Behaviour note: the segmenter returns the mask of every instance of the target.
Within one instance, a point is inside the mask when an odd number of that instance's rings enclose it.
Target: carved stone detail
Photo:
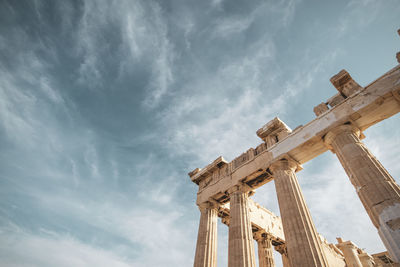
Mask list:
[[[358,91],[362,89],[362,87],[355,81],[354,80],[346,70],[341,70],[341,71],[330,79],[331,82],[334,86],[339,92],[341,94],[346,97],[348,97]]]
[[[283,122],[278,118],[277,117],[272,120],[266,124],[256,132],[259,137],[266,143],[267,148],[268,148],[277,143],[287,136],[292,132],[290,128]]]

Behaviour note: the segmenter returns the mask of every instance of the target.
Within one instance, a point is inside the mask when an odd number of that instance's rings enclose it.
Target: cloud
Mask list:
[[[162,8],[156,2],[126,1],[113,2],[107,1],[94,2],[86,1],[84,5],[84,12],[79,21],[79,30],[75,37],[77,55],[83,59],[78,71],[80,84],[89,88],[101,88],[106,86],[102,83],[104,75],[107,75],[108,61],[115,61],[117,73],[116,79],[120,80],[136,71],[143,69],[150,72],[150,76],[147,82],[147,91],[142,105],[149,109],[157,107],[160,101],[169,90],[174,78],[173,66],[175,55],[173,44],[169,41],[168,24],[165,20]],[[104,32],[111,32],[114,39],[108,40]]]
[[[49,233],[33,234],[19,229],[18,232],[9,232],[1,231],[0,236],[2,241],[0,244],[0,255],[2,266],[10,267],[13,266],[61,266],[59,267],[80,266],[105,266],[127,267],[132,265],[123,258],[116,255],[109,251],[100,248],[96,248],[87,244],[83,243],[68,235],[61,235],[53,232]]]
[[[249,148],[258,145],[261,141],[255,134],[256,130],[275,116],[279,115],[284,116],[292,107],[288,103],[307,89],[311,87],[314,81],[325,69],[325,64],[334,58],[336,54],[326,55],[316,64],[312,64],[313,60],[308,60],[310,65],[309,69],[299,70],[294,76],[283,79],[282,69],[273,67],[277,64],[276,49],[273,41],[263,41],[255,44],[252,53],[240,58],[228,60],[217,69],[215,73],[202,73],[199,78],[195,78],[186,84],[183,91],[172,100],[175,103],[160,112],[159,117],[160,122],[166,130],[165,141],[163,145],[174,151],[174,153],[187,155],[192,154],[198,155],[200,162],[206,163],[222,154],[226,159],[231,160]],[[304,60],[308,59],[307,55]]]
[[[211,6],[215,8],[220,8],[220,7],[224,0],[212,0],[211,2]]]
[[[85,153],[84,158],[87,166],[89,167],[90,171],[92,177],[95,178],[99,176],[98,157],[96,149],[96,147],[92,145],[90,147],[89,145]]]
[[[183,265],[192,261],[191,256],[195,244],[191,238],[197,228],[197,222],[183,221],[183,208],[180,204],[169,200],[164,209],[160,209],[150,206],[159,203],[154,201],[149,205],[143,205],[144,201],[139,198],[152,198],[151,191],[147,191],[150,195],[137,198],[129,199],[122,195],[109,192],[107,197],[99,199],[89,196],[75,195],[58,193],[54,194],[50,193],[44,194],[30,190],[32,199],[44,210],[52,215],[54,221],[62,229],[71,229],[64,233],[57,233],[43,225],[38,232],[26,233],[25,229],[15,226],[11,229],[0,227],[2,235],[2,245],[8,249],[3,251],[14,251],[7,257],[0,257],[1,264],[24,264],[29,263],[40,266],[87,266],[92,264],[96,266],[117,266],[164,266]],[[163,195],[173,200],[173,191],[163,191]],[[23,257],[19,253],[26,253],[31,251]],[[52,257],[46,257],[51,250]],[[94,264],[103,260],[102,264]],[[86,231],[85,235],[80,231]]]
[[[55,103],[59,105],[59,104],[63,104],[64,101],[62,97],[54,88],[49,79],[49,78],[42,76],[39,80],[40,86],[39,88],[43,91],[45,95]]]
[[[353,32],[356,30],[360,31],[362,29],[373,23],[378,18],[385,6],[393,5],[394,1],[381,1],[359,0],[353,0],[348,2],[345,8],[345,12],[340,16],[339,22],[337,26],[334,30],[336,32],[335,35],[340,37],[345,35],[345,33],[351,30]],[[366,12],[368,12],[369,16],[365,16]]]
[[[227,38],[231,37],[231,35],[235,34],[239,34],[248,29],[253,21],[254,17],[250,16],[249,17],[239,18],[227,18],[221,19],[217,21],[212,34],[214,38]]]
[[[125,222],[122,227],[125,231],[123,232],[132,240],[138,242],[143,250],[143,253],[135,261],[134,266],[146,266],[153,265],[158,266],[167,265],[184,265],[187,263],[192,261],[191,254],[192,250],[194,250],[194,245],[191,239],[186,234],[178,225],[179,219],[181,216],[178,212],[158,213],[157,213],[150,210],[138,212],[140,213],[129,214],[130,219]],[[189,226],[194,229],[197,228],[195,224]],[[152,255],[158,255],[157,258],[152,258]],[[194,232],[191,228],[190,233]]]
[[[386,120],[377,125],[370,128],[365,132],[366,137],[363,141],[367,146],[373,153],[373,154],[384,166],[388,166],[389,173],[391,173],[396,180],[399,181],[400,175],[400,166],[397,159],[398,152],[394,148],[400,146],[400,130],[397,126],[400,122],[400,115],[396,115]],[[390,133],[389,135],[386,133]]]
[[[288,1],[281,1],[277,3],[274,7],[274,11],[280,13],[281,15],[281,20],[283,24],[285,27],[289,26],[291,22],[292,22],[295,15],[296,7],[300,1],[296,0],[290,0]]]
[[[1,76],[0,76],[3,82],[0,88],[0,110],[1,108],[0,116],[1,120],[0,121],[2,127],[9,138],[13,139],[17,142],[22,140],[19,139],[27,136],[32,137],[34,136],[34,125],[32,125],[33,122],[25,119],[29,113],[29,109],[33,102],[35,102],[35,98],[33,96],[27,95],[23,93],[16,89],[14,85],[11,77],[7,75],[3,73]],[[18,106],[22,106],[25,107],[19,110]]]
[[[293,20],[298,1],[294,0],[284,1],[286,0],[277,2],[270,1],[258,3],[252,8],[250,4],[251,12],[240,13],[236,15],[232,15],[219,18],[212,25],[211,36],[215,39],[225,39],[237,37],[240,33],[243,37],[245,33],[251,27],[254,22],[261,22],[264,26],[265,34],[271,33],[271,29],[280,29],[288,26]],[[223,1],[213,1],[211,6],[221,11],[223,5]],[[266,25],[270,19],[275,24],[271,25]]]
[[[262,69],[261,64],[266,64],[274,58],[274,44],[269,43],[257,48],[253,53],[243,58],[233,59],[226,62],[219,67],[215,73],[206,72],[190,80],[176,96],[173,101],[176,103],[169,106],[159,114],[161,125],[168,124],[167,129],[171,131],[172,136],[167,136],[169,142],[180,147],[186,145],[189,140],[193,140],[198,143],[204,140],[215,141],[214,145],[217,145],[217,139],[225,139],[218,135],[223,128],[238,127],[245,127],[245,125],[239,126],[241,123],[245,123],[245,117],[250,116],[256,116],[250,110],[263,109],[258,116],[266,115],[270,107],[261,103],[260,98],[264,89],[261,82],[272,78],[270,74],[261,74]],[[234,138],[233,131],[225,133],[225,137],[229,136]],[[184,151],[188,148],[182,148],[175,151]],[[198,119],[188,119],[192,116],[198,117]],[[222,148],[218,146],[214,149]]]
[[[173,83],[174,79],[172,66],[174,61],[174,50],[172,45],[168,38],[168,32],[167,25],[163,19],[160,7],[156,5],[153,7],[154,17],[154,29],[158,30],[156,41],[155,39],[156,54],[155,61],[152,65],[152,77],[149,86],[150,92],[145,100],[144,104],[150,107],[153,107],[157,105],[162,97],[166,94],[169,89],[169,86]]]
[[[272,116],[273,108],[278,108],[282,103],[279,99],[272,105],[264,105],[262,99],[262,93],[257,76],[257,66],[245,60],[241,63],[234,64],[221,68],[216,75],[216,79],[205,80],[204,82],[200,81],[196,84],[192,85],[196,88],[210,88],[210,94],[195,93],[193,96],[181,96],[178,101],[183,105],[174,105],[162,113],[163,122],[170,124],[167,134],[167,144],[171,147],[175,147],[174,152],[195,153],[204,159],[217,156],[218,151],[224,151],[231,156],[233,151],[225,151],[233,144],[238,144],[240,139],[244,137],[244,131],[253,128],[265,118]],[[203,112],[212,112],[206,121],[202,118],[192,120],[188,117],[197,115],[207,115]],[[226,98],[222,93],[223,91],[235,93],[235,97],[231,98]],[[248,141],[240,140],[248,145]],[[235,150],[238,148],[231,148]]]
[[[4,51],[5,58],[0,64],[0,78],[2,82],[0,86],[0,125],[11,142],[18,146],[31,149],[39,144],[43,137],[48,136],[46,147],[52,146],[54,149],[58,146],[55,133],[47,126],[52,123],[56,123],[54,119],[50,114],[62,113],[67,123],[71,116],[71,105],[67,106],[65,99],[59,87],[58,82],[51,73],[56,59],[53,48],[48,49],[46,44],[32,40],[29,31],[19,27],[9,27],[8,38],[4,38],[6,47]],[[48,111],[50,107],[55,107],[53,111]]]

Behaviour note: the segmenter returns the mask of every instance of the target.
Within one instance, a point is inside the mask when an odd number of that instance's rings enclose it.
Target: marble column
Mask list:
[[[280,211],[290,265],[298,267],[328,266],[326,258],[323,251],[320,239],[313,222],[306,204],[295,173],[296,169],[300,166],[296,162],[290,159],[283,159],[271,164],[270,169],[273,174]]]
[[[281,254],[283,267],[290,267],[290,264],[289,259],[287,253],[286,245],[285,244],[281,244],[283,245],[275,246],[275,250],[279,252]]]
[[[236,186],[229,190],[230,198],[230,211],[229,234],[228,259],[228,267],[255,267],[255,261],[254,244],[252,232],[251,221],[249,216],[248,193],[242,186]]]
[[[372,222],[377,229],[380,236],[392,259],[396,262],[400,262],[400,188],[395,181],[387,171],[360,140],[360,130],[351,125],[342,125],[327,133],[324,139],[326,144],[337,156],[342,165],[345,170]]]
[[[217,267],[217,207],[210,203],[203,203],[199,207],[201,213],[198,234],[196,249],[194,264],[194,267]]]
[[[258,233],[254,235],[257,242],[258,247],[258,251],[259,267],[275,267],[275,265],[273,255],[273,250],[272,241],[270,237],[265,233]]]
[[[290,267],[290,262],[287,254],[281,254],[282,259],[282,263],[283,267]]]
[[[364,252],[364,253],[358,255],[360,260],[363,267],[372,267],[376,266],[374,261],[373,258],[374,257],[371,257],[368,253]]]
[[[346,264],[349,267],[363,267],[363,266],[360,260],[357,252],[357,248],[351,241],[347,241],[343,242],[339,237],[338,239],[338,244],[335,246],[337,247],[343,252]]]

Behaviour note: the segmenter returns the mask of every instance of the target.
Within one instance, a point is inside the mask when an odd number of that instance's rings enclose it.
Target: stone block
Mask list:
[[[339,92],[341,94],[346,97],[348,97],[358,91],[362,89],[362,87],[355,81],[354,80],[346,70],[341,70],[338,74],[334,75],[330,80],[331,82],[334,86]]]
[[[256,132],[258,137],[259,137],[267,144],[267,148],[271,147],[273,145],[289,135],[292,132],[290,128],[283,122],[277,117],[274,118],[274,119],[270,121],[261,128]]]
[[[329,110],[329,108],[326,103],[322,103],[320,104],[316,106],[315,106],[313,110],[316,115],[317,116],[318,116]]]
[[[336,94],[336,95],[327,100],[328,105],[332,108],[333,107],[339,104],[345,100],[345,98],[340,94]]]

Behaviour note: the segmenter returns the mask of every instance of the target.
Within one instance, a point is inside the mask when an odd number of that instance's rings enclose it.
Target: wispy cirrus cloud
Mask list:
[[[334,34],[339,37],[343,37],[343,35],[349,31],[354,31],[354,29],[363,29],[369,25],[371,25],[375,20],[379,19],[379,14],[381,14],[382,10],[390,6],[400,11],[400,8],[396,8],[395,1],[381,1],[359,0],[352,0],[347,3],[345,10],[341,15],[337,27],[334,28]],[[365,10],[369,10],[369,15],[367,16],[363,15]]]
[[[77,171],[79,186],[82,190],[72,190],[64,181],[59,181],[60,185],[65,185],[62,191],[52,190],[45,192],[39,187],[32,187],[26,183],[17,183],[21,193],[30,199],[30,209],[41,215],[31,217],[28,230],[23,222],[16,224],[8,218],[12,218],[12,213],[6,215],[1,209],[0,231],[4,245],[10,253],[0,254],[0,261],[8,266],[22,266],[29,264],[44,266],[68,266],[72,264],[79,266],[99,263],[95,266],[120,266],[179,265],[191,262],[191,253],[195,248],[190,236],[196,235],[197,221],[190,220],[185,222],[187,229],[182,232],[182,222],[188,218],[176,192],[176,174],[164,175],[163,179],[156,185],[147,180],[161,171],[155,169],[151,159],[138,168],[149,170],[140,177],[131,177],[139,181],[136,191],[129,193],[119,193],[108,189],[104,190],[98,186],[85,193],[88,188],[96,184],[105,183],[100,178],[94,183],[82,177],[82,172]],[[19,248],[25,248],[30,252],[21,257]],[[16,201],[14,209],[19,209],[20,203]],[[52,257],[45,257],[50,250],[52,252]],[[48,245],[53,247],[49,250],[45,249]],[[33,226],[39,224],[39,229]],[[157,258],[152,257],[157,254]]]
[[[209,77],[196,79],[186,86],[191,95],[184,94],[176,96],[176,104],[171,106],[159,114],[160,121],[171,130],[167,132],[165,145],[173,147],[176,153],[190,154],[194,153],[205,162],[222,154],[230,160],[250,147],[255,146],[262,141],[254,134],[257,129],[277,115],[286,116],[292,107],[289,103],[310,88],[313,84],[325,70],[324,65],[335,58],[335,53],[325,56],[316,64],[305,55],[303,61],[309,60],[309,69],[298,71],[294,76],[283,79],[284,75],[278,66],[275,44],[271,41],[255,45],[253,51],[244,57],[229,60],[220,66],[215,73],[204,73],[202,77]],[[210,114],[214,114],[205,121],[202,114]]]
[[[253,21],[254,17],[250,16],[246,17],[232,18],[225,18],[218,21],[217,21],[213,31],[213,34],[214,38],[225,38],[229,37],[233,34],[239,34],[248,29]]]
[[[67,235],[62,235],[55,233],[50,233],[34,234],[27,232],[20,228],[18,231],[10,233],[3,230],[0,235],[2,241],[0,245],[1,249],[0,255],[3,266],[67,266],[108,266],[127,267],[132,265],[129,262],[106,250],[99,248],[95,248],[79,241],[72,237]]]
[[[163,96],[170,90],[170,86],[174,81],[173,62],[174,64],[175,53],[173,45],[169,39],[168,26],[163,15],[163,11],[158,3],[154,2],[128,1],[117,2],[101,1],[96,3],[88,1],[84,3],[83,14],[79,21],[79,30],[76,36],[76,54],[83,59],[78,71],[79,77],[79,82],[89,88],[104,87],[101,76],[108,75],[106,63],[111,55],[117,74],[115,78],[120,80],[125,76],[142,68],[150,73],[147,84],[147,91],[143,101],[143,106],[147,108],[153,108],[157,107]],[[105,29],[114,39],[108,40],[104,33]]]
[[[64,105],[64,100],[62,96],[54,87],[51,80],[46,73],[48,68],[32,53],[26,53],[15,57],[15,62],[16,66],[10,70],[5,66],[0,66],[0,78],[2,81],[0,88],[1,101],[0,99],[1,118],[0,123],[10,139],[13,139],[17,142],[28,143],[38,139],[37,130],[42,124],[35,115],[40,114],[45,115],[46,112],[41,112],[38,105],[41,104],[57,105],[68,117],[68,113]]]

